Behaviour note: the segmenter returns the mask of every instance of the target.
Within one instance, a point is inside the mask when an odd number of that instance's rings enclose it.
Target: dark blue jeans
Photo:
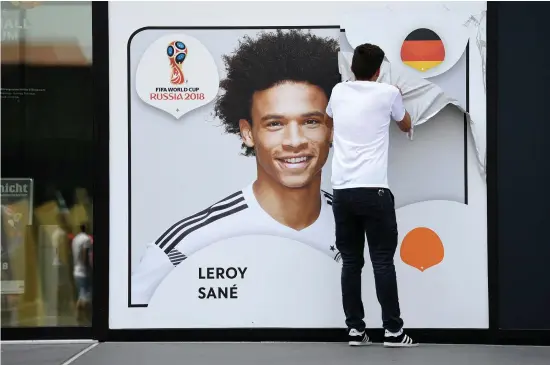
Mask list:
[[[361,278],[364,261],[365,233],[373,268],[377,297],[382,309],[383,328],[393,332],[399,331],[403,326],[403,321],[400,316],[400,312],[397,283],[394,262],[394,257],[398,242],[398,234],[394,201],[394,197],[389,189],[377,188],[351,188],[349,189],[334,189],[333,208],[336,227],[336,245],[342,257],[342,264],[341,283],[343,306],[348,328],[354,328],[362,332],[365,328],[364,311],[361,293]]]

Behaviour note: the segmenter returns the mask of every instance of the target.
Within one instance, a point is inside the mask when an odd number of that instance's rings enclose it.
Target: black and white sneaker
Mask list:
[[[410,337],[401,329],[398,333],[392,333],[386,330],[384,336],[384,346],[387,347],[396,348],[411,347],[415,347],[420,345]]]
[[[348,341],[350,346],[364,346],[369,345],[372,343],[367,335],[365,331],[360,332],[355,329],[351,329],[348,334]]]

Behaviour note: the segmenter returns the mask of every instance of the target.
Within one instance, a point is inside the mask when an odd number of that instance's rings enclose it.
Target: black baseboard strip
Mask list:
[[[105,341],[112,342],[254,342],[346,342],[346,332],[342,329],[291,329],[287,328],[273,329],[232,329],[141,329],[109,330]],[[445,344],[503,345],[550,346],[550,330],[500,330],[496,331],[483,329],[411,329],[406,332],[422,343]],[[3,341],[40,340],[69,340],[94,339],[91,327],[24,327],[22,328],[2,328],[1,335]],[[383,338],[383,331],[379,329],[366,330],[374,342],[381,342]]]
[[[110,330],[107,341],[127,342],[134,341],[169,342],[342,342],[346,341],[346,332],[342,329],[225,329],[153,330],[137,330]],[[496,345],[502,344],[550,346],[550,331],[500,331],[496,332],[483,329],[411,329],[406,332],[422,343]],[[381,342],[383,337],[383,330],[366,330],[374,342]]]
[[[52,340],[92,340],[93,338],[92,327],[7,327],[1,329],[1,335],[2,341]]]

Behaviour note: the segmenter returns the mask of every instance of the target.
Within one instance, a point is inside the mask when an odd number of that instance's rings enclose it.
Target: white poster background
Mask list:
[[[128,244],[127,180],[128,162],[127,147],[126,70],[125,45],[132,32],[143,26],[179,24],[173,12],[174,3],[142,3],[142,15],[131,14],[132,4],[110,3],[111,96],[111,239],[110,328],[270,327],[344,327],[339,290],[339,265],[306,246],[274,238],[238,239],[213,245],[192,256],[166,279],[148,308],[128,308]],[[468,152],[468,205],[464,205],[464,177],[457,165],[463,155],[463,125],[461,116],[446,110],[439,123],[429,122],[416,131],[414,143],[392,131],[392,162],[405,177],[393,179],[390,165],[390,184],[398,197],[400,237],[419,224],[438,225],[438,233],[445,243],[446,255],[443,263],[423,273],[402,263],[397,254],[396,259],[403,316],[407,327],[434,328],[487,328],[486,226],[485,187],[477,169],[474,154]],[[147,187],[140,192],[143,198],[132,202],[132,227],[142,227],[143,239],[132,243],[132,263],[137,262],[145,241],[154,239],[159,230],[178,218],[202,209],[212,202],[212,197],[223,196],[241,188],[255,176],[254,159],[238,156],[239,141],[235,136],[225,135],[214,125],[199,117],[195,123],[183,123],[192,133],[168,133],[176,124],[165,115],[161,129],[151,128],[141,141],[132,136],[132,145],[160,138],[165,146],[184,145],[195,153],[186,165],[168,169],[151,163],[136,171],[133,165],[132,191],[138,191],[140,182]],[[317,3],[313,8],[310,3],[266,3],[246,5],[246,11],[233,12],[231,3],[216,3],[217,14],[233,14],[222,18],[209,11],[214,4],[183,3],[176,5],[191,16],[189,25],[265,25],[341,24],[345,29],[346,17],[353,13],[358,22],[361,12],[376,11],[380,4]],[[239,300],[196,301],[196,289],[203,284],[197,277],[199,267],[248,266],[246,279],[217,285],[238,284]],[[458,100],[464,100],[464,57],[436,82]],[[376,299],[370,266],[367,261],[364,277],[366,319],[369,327],[380,327],[380,311]],[[450,4],[414,4],[440,16],[449,11],[457,18],[463,18],[485,7],[485,3],[471,3],[448,10]],[[228,152],[206,153],[205,145]],[[233,50],[239,31],[232,30],[228,34],[233,40]],[[456,82],[442,77],[459,74]],[[398,156],[406,159],[394,158],[401,147],[407,149]],[[139,148],[132,148],[132,160],[136,158]],[[414,195],[403,194],[407,189],[415,191]],[[398,11],[411,10],[404,4]],[[220,154],[224,156],[224,164],[219,163]],[[429,172],[418,170],[427,165]],[[169,287],[178,287],[176,295]],[[473,147],[468,139],[468,147],[471,152]],[[324,170],[325,181],[330,171]],[[444,187],[434,192],[433,186]]]

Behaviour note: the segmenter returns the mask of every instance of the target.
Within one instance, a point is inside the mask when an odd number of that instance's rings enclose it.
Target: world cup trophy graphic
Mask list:
[[[180,85],[184,83],[185,79],[183,71],[183,63],[186,58],[188,51],[187,47],[183,42],[179,41],[172,41],[167,48],[167,54],[169,59],[171,71],[171,75],[170,82],[175,85]]]

